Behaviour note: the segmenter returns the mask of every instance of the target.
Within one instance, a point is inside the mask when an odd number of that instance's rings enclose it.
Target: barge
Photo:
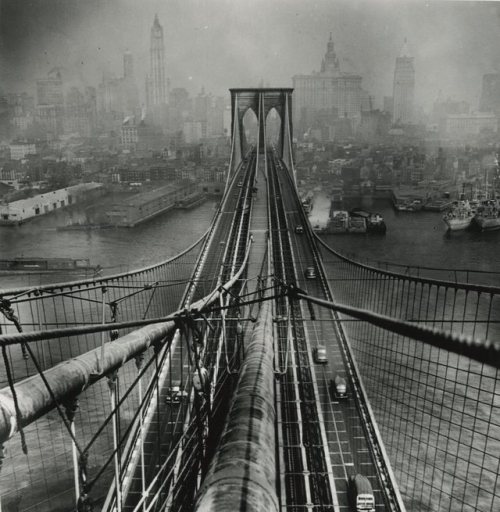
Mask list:
[[[346,233],[360,234],[367,233],[374,233],[385,234],[386,230],[386,225],[383,218],[380,214],[366,211],[359,208],[355,208],[349,212],[342,210],[337,210],[333,211],[326,228],[324,232],[333,234]]]
[[[39,273],[69,271],[86,272],[88,271],[96,273],[103,269],[99,265],[95,266],[91,265],[89,259],[53,258],[25,257],[10,259],[0,259],[0,273],[4,274],[15,273]]]

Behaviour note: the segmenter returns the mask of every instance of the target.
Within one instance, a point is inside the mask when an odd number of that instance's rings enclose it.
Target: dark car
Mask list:
[[[300,234],[304,233],[304,227],[301,225],[297,225],[295,228],[295,233]]]
[[[168,388],[166,393],[165,402],[173,404],[179,403],[188,397],[188,393],[182,389],[182,386],[180,382],[173,382],[173,385],[169,388]]]

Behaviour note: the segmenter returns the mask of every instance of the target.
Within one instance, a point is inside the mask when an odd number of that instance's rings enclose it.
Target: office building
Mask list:
[[[146,87],[148,109],[159,105],[163,105],[167,103],[167,82],[165,60],[165,54],[163,29],[159,22],[158,16],[156,15],[151,29],[150,44],[150,73],[147,78]]]
[[[392,118],[393,124],[411,124],[414,120],[414,95],[415,81],[414,58],[410,56],[406,39],[401,51],[400,56],[396,58],[396,62],[394,75],[393,92],[393,107]]]
[[[342,72],[335,50],[331,33],[327,46],[327,50],[321,64],[320,71],[307,75],[294,75],[293,80],[294,93],[293,105],[294,126],[298,127],[299,134],[319,122],[333,123],[333,119],[344,118],[352,120],[359,120],[366,95],[361,86],[362,76],[350,73]]]

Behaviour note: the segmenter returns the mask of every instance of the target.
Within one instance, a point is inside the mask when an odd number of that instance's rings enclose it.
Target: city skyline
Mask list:
[[[228,2],[223,0],[208,3],[199,1],[144,2],[139,10],[130,0],[89,1],[83,6],[74,1],[60,2],[53,0],[32,2],[30,8],[15,5],[13,0],[1,0],[0,37],[2,88],[4,92],[31,92],[34,82],[55,67],[60,67],[68,85],[95,85],[101,81],[104,70],[120,77],[123,52],[129,50],[134,56],[136,78],[144,101],[143,79],[149,70],[149,32],[156,13],[164,31],[167,76],[173,87],[185,87],[192,95],[203,87],[217,95],[226,94],[227,88],[257,84],[262,80],[270,85],[289,86],[293,75],[310,73],[317,69],[330,31],[342,69],[363,76],[363,87],[375,98],[376,106],[381,107],[383,96],[391,95],[395,60],[406,36],[411,53],[415,58],[415,103],[429,109],[441,90],[445,96],[470,102],[477,109],[483,74],[497,72],[500,68],[496,47],[500,47],[500,35],[496,29],[500,6],[493,3],[465,2],[399,2],[389,1],[363,2],[313,2],[309,8],[294,0],[277,0],[265,5],[261,0]],[[263,14],[252,18],[253,10]]]

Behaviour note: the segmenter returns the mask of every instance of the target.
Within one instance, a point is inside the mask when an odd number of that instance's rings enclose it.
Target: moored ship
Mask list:
[[[500,229],[500,209],[498,201],[489,200],[480,208],[478,210],[474,216],[473,219],[474,224],[482,231],[496,230]]]
[[[325,232],[336,234],[341,233],[351,233],[355,234],[364,233],[386,233],[386,225],[383,218],[380,214],[366,211],[359,208],[355,208],[349,212],[342,210],[334,210],[331,215]]]
[[[460,200],[462,201],[455,202],[453,206],[442,218],[447,226],[449,231],[456,231],[468,229],[471,225],[475,214],[475,210],[468,200]]]
[[[349,216],[348,225],[348,232],[351,233],[366,233],[367,231],[367,226],[366,219],[362,217],[356,216]]]
[[[351,217],[359,217],[364,218],[366,225],[366,232],[371,233],[377,233],[384,234],[387,228],[385,222],[383,218],[379,213],[375,213],[364,210],[360,208],[355,208],[349,212]]]
[[[332,212],[331,217],[328,222],[327,231],[331,233],[346,233],[348,230],[349,216],[347,211],[340,210],[336,210]]]
[[[0,273],[10,273],[14,272],[31,273],[39,273],[67,271],[71,271],[84,272],[88,271],[99,272],[102,270],[100,265],[95,266],[91,265],[89,259],[53,258],[25,257],[10,259],[0,259]]]

